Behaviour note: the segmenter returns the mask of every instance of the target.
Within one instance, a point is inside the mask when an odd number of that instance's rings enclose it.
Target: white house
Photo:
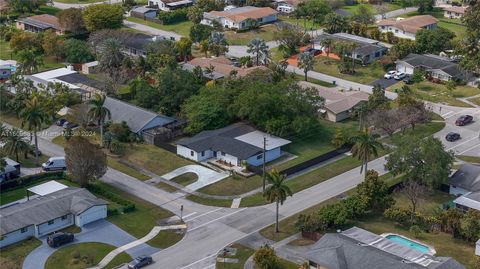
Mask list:
[[[237,29],[248,29],[254,21],[259,25],[270,23],[277,21],[278,12],[271,8],[267,7],[263,7],[243,6],[245,7],[234,8],[229,10],[223,11],[218,11],[204,12],[204,17],[200,23],[203,24],[212,26],[215,20],[221,25],[226,28]]]
[[[190,138],[181,139],[177,143],[177,154],[186,158],[199,162],[205,161],[209,159],[215,159],[224,161],[235,166],[240,166],[244,160],[249,164],[255,166],[261,165],[265,157],[265,162],[269,162],[279,158],[282,154],[281,147],[290,143],[290,141],[259,131],[247,124],[243,123],[237,123],[220,129],[208,131],[204,131]],[[265,152],[265,156],[263,155],[264,139],[266,140]]]
[[[51,181],[35,187],[36,197],[29,200],[4,207],[0,209],[0,248],[21,241],[30,237],[39,238],[67,227],[74,225],[81,227],[87,224],[107,217],[107,202],[96,197],[85,189],[65,186],[54,181]],[[65,187],[51,192],[49,190],[52,185],[62,185]]]
[[[430,15],[421,15],[419,16],[415,16],[408,18],[387,19],[381,20],[377,23],[379,30],[383,33],[392,32],[395,37],[415,40],[417,32],[422,29],[435,29],[437,26],[438,20]]]
[[[191,0],[149,0],[148,3],[148,7],[151,8],[157,8],[164,11],[168,11],[172,10],[189,6],[195,3]]]
[[[466,7],[456,6],[453,6],[449,7],[445,7],[444,10],[444,16],[445,18],[454,19],[461,19],[461,18],[465,13],[467,8]]]
[[[450,190],[449,188],[449,193],[453,195],[458,196],[458,198],[454,200],[456,207],[462,209],[462,210],[475,209],[480,211],[480,166],[467,163],[461,165],[459,169],[450,177],[449,182]]]

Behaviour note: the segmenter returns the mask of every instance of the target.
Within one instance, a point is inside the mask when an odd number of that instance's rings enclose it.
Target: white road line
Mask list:
[[[478,137],[474,137],[474,138],[468,140],[463,142],[463,143],[458,144],[447,149],[447,150],[451,150],[457,147],[465,144],[473,140],[478,139]]]
[[[184,216],[183,217],[184,220],[193,215],[197,214],[197,212],[193,212],[193,213],[188,214]]]
[[[188,268],[191,267],[191,266],[210,258],[217,255],[217,253],[213,253],[215,254],[208,255],[208,256],[194,262],[186,266],[181,268],[182,269]]]
[[[457,154],[460,155],[473,149],[480,146],[480,144],[477,144],[477,145],[470,148],[462,152],[461,152]]]
[[[209,224],[219,220],[230,216],[238,213],[243,211],[247,209],[248,208],[245,208],[241,209],[237,211],[231,213],[220,217],[212,220],[203,224],[192,229],[187,232],[192,232],[199,228],[203,227]]]
[[[210,211],[207,212],[199,215],[191,219],[187,220],[188,221],[192,221],[198,218],[209,214],[223,209],[224,208],[220,208]]]

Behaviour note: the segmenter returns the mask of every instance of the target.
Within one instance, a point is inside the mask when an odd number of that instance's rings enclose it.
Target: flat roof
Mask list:
[[[266,138],[266,150],[269,150],[277,148],[288,144],[292,142],[290,141],[285,139],[270,135],[260,131],[256,130],[257,131],[250,132],[240,136],[234,138],[236,139],[263,149],[263,140],[265,136]]]
[[[72,70],[69,69],[65,67],[66,68],[60,68],[32,75],[33,76],[44,80],[48,80],[62,76],[70,74],[77,73],[76,71]]]
[[[68,188],[69,187],[65,185],[58,182],[54,180],[41,184],[27,189],[28,191],[36,194],[42,196],[48,195],[48,194],[56,192],[60,190]]]

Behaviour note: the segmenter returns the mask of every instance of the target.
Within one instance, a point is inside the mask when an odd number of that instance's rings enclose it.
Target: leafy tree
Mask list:
[[[35,34],[30,32],[16,32],[11,38],[9,43],[11,48],[14,53],[18,53],[19,51],[26,50],[36,50],[41,51],[42,47],[40,35]]]
[[[210,37],[213,30],[214,29],[210,26],[202,24],[194,24],[190,29],[189,36],[192,41],[197,43],[202,41],[204,40],[208,40],[209,36]]]
[[[221,0],[199,0],[196,2],[196,6],[201,10],[205,12],[213,11],[214,10],[219,11],[223,11],[223,10],[225,6],[225,1]]]
[[[388,186],[385,181],[380,178],[378,174],[375,170],[367,170],[365,180],[357,186],[355,195],[358,196],[359,200],[365,203],[366,208],[374,210],[383,210],[391,206],[394,202],[394,201],[390,194]]]
[[[88,103],[90,107],[88,111],[88,115],[90,119],[95,120],[96,120],[98,124],[100,127],[100,146],[103,147],[103,131],[104,127],[105,119],[110,119],[111,117],[111,113],[109,109],[104,106],[105,101],[106,99],[106,95],[95,94],[94,98],[90,99]]]
[[[320,45],[322,46],[324,51],[325,51],[327,58],[328,58],[334,44],[334,43],[333,39],[329,38],[325,38],[320,41]]]
[[[217,57],[221,54],[228,52],[228,43],[223,33],[217,32],[213,32],[209,38],[208,41],[208,45],[209,51],[210,51]]]
[[[387,161],[385,168],[395,175],[405,173],[407,178],[417,181],[418,183],[426,185],[433,188],[447,182],[454,158],[452,152],[446,152],[442,143],[437,138],[429,137],[424,139],[417,137],[405,136],[396,143],[397,147],[395,151],[386,157]]]
[[[34,49],[24,49],[26,50],[22,50],[17,53],[17,59],[20,64],[20,68],[21,73],[26,74],[32,74],[38,72],[39,67],[44,65],[44,58],[42,54],[38,50]]]
[[[265,244],[265,245],[255,252],[254,255],[253,260],[256,268],[263,269],[277,269],[279,266],[279,262],[278,258],[275,253],[274,249],[269,246],[269,245]]]
[[[352,138],[354,145],[352,148],[352,155],[362,161],[362,165],[360,171],[361,174],[365,169],[365,178],[367,175],[368,163],[373,155],[373,157],[378,157],[378,149],[382,149],[384,148],[381,142],[379,140],[378,142],[379,136],[372,133],[369,128],[365,128],[362,132]]]
[[[187,11],[187,15],[188,19],[194,23],[196,25],[200,25],[200,23],[203,18],[203,11],[199,8],[196,6],[190,6]]]
[[[297,10],[300,15],[301,18],[302,16],[306,22],[306,19],[311,19],[317,24],[322,24],[324,21],[326,15],[332,12],[332,9],[328,3],[324,0],[306,0],[308,1],[300,2],[297,7]]]
[[[85,138],[81,136],[74,136],[69,140],[65,149],[65,159],[68,170],[72,177],[73,181],[79,183],[81,187],[85,187],[91,182],[103,176],[107,170],[107,160],[106,155],[99,146],[91,143]]]
[[[64,40],[61,36],[57,35],[55,31],[50,29],[43,33],[42,48],[46,55],[53,56],[58,60],[59,58],[63,57],[64,53]]]
[[[41,104],[38,100],[38,97],[34,95],[26,101],[25,108],[21,111],[20,116],[22,120],[21,125],[22,127],[26,127],[28,131],[32,132],[34,137],[35,151],[35,163],[38,167],[39,164],[38,159],[38,154],[39,150],[38,147],[38,143],[37,132],[40,131],[42,124],[47,123],[48,117],[43,108]]]
[[[450,80],[445,83],[445,87],[446,87],[450,94],[451,96],[453,92],[456,88],[457,84],[454,80]]]
[[[356,22],[364,26],[367,26],[375,22],[375,20],[374,15],[370,9],[368,9],[366,5],[360,5],[358,9],[354,13],[351,19],[352,19],[352,21]]]
[[[9,0],[7,1],[6,1],[9,10],[12,11],[19,13],[31,13],[36,10],[42,5],[43,5],[47,4],[48,0]]]
[[[416,46],[416,51],[419,53],[426,53],[437,54],[447,49],[452,49],[452,40],[455,36],[455,34],[449,30],[441,27],[439,27],[430,30],[424,29],[419,30],[416,34],[416,38],[415,42]]]
[[[474,241],[480,238],[480,212],[472,209],[471,209],[467,211],[467,212],[464,216],[461,223],[461,233],[463,237],[470,241]]]
[[[81,33],[85,31],[85,23],[83,17],[82,10],[77,8],[69,8],[67,9],[61,10],[57,15],[60,26],[65,29],[65,30],[74,34],[74,35],[77,34]]]
[[[304,78],[306,82],[308,79],[307,72],[313,70],[313,69],[315,62],[315,60],[313,54],[309,52],[304,52],[298,55],[298,67],[303,69],[304,73]]]
[[[295,54],[298,46],[301,44],[305,35],[302,31],[293,27],[282,27],[279,31],[274,33],[274,39],[280,44],[279,48],[280,50],[285,52],[285,54],[289,56]]]
[[[192,41],[188,38],[186,37],[182,37],[175,45],[180,57],[183,58],[184,62],[187,62],[188,58],[191,54]]]
[[[333,12],[326,15],[324,21],[325,31],[330,34],[332,34],[342,32],[346,32],[349,27],[348,19],[336,13]]]
[[[64,44],[64,50],[67,62],[76,64],[80,64],[92,61],[94,58],[90,48],[86,42],[81,40],[75,39],[67,39]]]
[[[158,104],[160,101],[162,96],[161,96],[160,92],[145,82],[135,88],[135,102],[140,106],[148,109],[152,109],[157,110],[158,108]]]
[[[276,204],[276,217],[275,232],[278,233],[279,231],[279,206],[284,203],[288,196],[292,196],[294,194],[289,187],[285,183],[286,175],[280,173],[275,169],[270,172],[266,174],[266,178],[270,186],[268,186],[263,195],[270,203],[275,202]]]
[[[15,128],[14,128],[10,130],[9,130],[7,135],[1,141],[5,143],[4,147],[5,153],[9,154],[10,155],[14,155],[17,162],[19,161],[19,153],[23,153],[26,159],[27,154],[30,150],[30,145],[26,138],[19,129]]]
[[[403,58],[407,56],[408,54],[413,53],[416,51],[416,46],[415,41],[407,39],[401,39],[393,45],[389,52],[389,55],[393,57],[394,60]]]
[[[123,46],[120,40],[113,38],[109,38],[104,42],[104,46],[99,58],[99,66],[102,71],[108,74],[113,81],[115,83],[119,81],[121,73],[121,68],[124,60],[126,56],[123,52]]]
[[[416,5],[418,5],[418,13],[420,14],[424,14],[425,12],[429,12],[433,11],[434,5],[435,7],[435,0],[416,0]]]
[[[205,54],[205,58],[208,57],[209,48],[209,44],[208,40],[202,40],[201,42],[200,40],[199,46],[199,50],[200,52]]]
[[[97,31],[103,29],[115,29],[119,28],[123,25],[124,11],[120,5],[100,4],[87,6],[83,13],[83,17],[87,30],[91,32]]]
[[[385,92],[385,90],[379,85],[375,85],[374,87],[371,95],[369,95],[368,102],[368,106],[369,110],[380,109],[388,109],[390,106],[390,100],[386,97]]]
[[[256,62],[257,67],[259,64],[260,57],[266,57],[268,54],[268,50],[269,48],[264,40],[259,38],[254,38],[256,39],[251,40],[249,44],[248,45],[247,53],[253,54],[255,56]]]
[[[403,184],[403,188],[401,189],[401,193],[407,197],[411,204],[410,211],[411,211],[410,218],[411,223],[413,223],[416,212],[418,205],[422,198],[422,196],[426,191],[425,186],[421,185],[415,181],[411,180],[410,180]]]

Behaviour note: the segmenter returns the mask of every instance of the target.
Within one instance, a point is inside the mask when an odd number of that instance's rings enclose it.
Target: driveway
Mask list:
[[[88,224],[82,228],[82,232],[75,234],[75,240],[73,243],[65,245],[56,249],[49,247],[46,241],[46,237],[41,238],[42,245],[31,252],[26,258],[23,264],[23,269],[33,269],[44,268],[48,257],[54,253],[57,250],[61,248],[72,244],[88,242],[96,242],[109,244],[118,247],[125,245],[136,240],[137,239],[126,232],[108,221],[104,220],[100,220],[95,222]],[[130,256],[135,257],[141,255],[150,255],[160,250],[160,249],[151,247],[146,244],[142,244],[126,251]]]
[[[221,180],[229,176],[227,173],[220,173],[213,170],[200,165],[188,165],[183,167],[182,167],[175,170],[162,176],[165,180],[170,180],[176,177],[189,172],[194,173],[198,176],[198,180],[195,182],[185,187],[194,191],[206,186],[212,184]]]
[[[372,86],[380,85],[383,89],[389,88],[390,86],[394,85],[399,82],[400,82],[400,80],[390,79],[381,78],[371,83]]]

